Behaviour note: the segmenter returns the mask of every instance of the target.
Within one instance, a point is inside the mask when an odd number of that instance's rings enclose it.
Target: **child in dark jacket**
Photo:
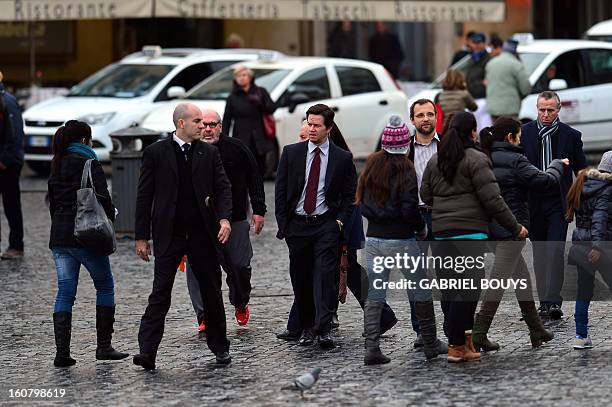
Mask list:
[[[578,271],[577,294],[575,309],[576,337],[573,347],[577,349],[593,348],[592,340],[588,335],[588,311],[593,295],[595,276],[597,270],[608,287],[612,292],[612,252],[610,242],[612,238],[612,149],[604,154],[597,169],[585,169],[579,173],[567,196],[568,209],[565,217],[569,220],[576,216],[576,227],[572,236],[573,245],[569,255],[569,261],[575,263]]]

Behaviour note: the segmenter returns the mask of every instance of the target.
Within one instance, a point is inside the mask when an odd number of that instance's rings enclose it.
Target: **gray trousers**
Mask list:
[[[238,307],[247,305],[250,298],[251,286],[250,282],[251,276],[251,269],[250,262],[253,256],[252,248],[249,236],[250,225],[248,220],[232,222],[232,231],[228,242],[224,248],[224,252],[225,258],[228,264],[224,269],[226,273],[226,282],[229,288],[229,296],[231,304]],[[186,273],[187,285],[192,304],[196,313],[199,322],[204,321],[204,308],[198,281],[192,271],[188,261],[186,267]]]

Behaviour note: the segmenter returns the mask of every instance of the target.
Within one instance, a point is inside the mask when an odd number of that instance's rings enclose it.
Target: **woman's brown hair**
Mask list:
[[[461,71],[453,69],[448,69],[446,73],[445,79],[443,80],[442,85],[443,90],[466,90],[466,82],[465,75]]]
[[[574,214],[575,209],[579,209],[581,202],[581,195],[586,178],[587,173],[589,168],[584,169],[580,170],[568,192],[567,197],[567,208],[565,216],[568,221],[573,220]]]
[[[368,192],[380,207],[383,207],[385,202],[390,196],[392,179],[396,179],[401,193],[408,183],[408,174],[414,167],[407,154],[392,154],[382,150],[370,155],[365,163],[365,167],[358,180],[356,195],[356,204],[362,203],[366,187]]]

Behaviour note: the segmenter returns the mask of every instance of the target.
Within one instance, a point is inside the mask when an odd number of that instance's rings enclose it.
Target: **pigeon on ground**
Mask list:
[[[303,394],[305,390],[312,388],[319,378],[319,375],[321,371],[321,368],[315,368],[310,372],[302,375],[295,379],[292,385],[281,388],[284,390],[296,390],[300,391],[300,395],[303,399]]]

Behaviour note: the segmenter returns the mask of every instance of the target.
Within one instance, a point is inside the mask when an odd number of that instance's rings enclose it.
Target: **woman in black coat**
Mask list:
[[[227,100],[222,124],[223,132],[228,136],[233,124],[232,136],[238,138],[250,148],[257,161],[261,175],[265,176],[266,166],[266,154],[275,148],[274,138],[268,138],[265,133],[263,119],[264,114],[273,114],[277,107],[264,87],[255,86],[253,72],[244,65],[237,65],[234,70],[234,87]]]
[[[559,181],[569,161],[557,159],[552,162],[546,172],[541,171],[529,162],[519,145],[521,137],[521,127],[519,122],[509,117],[501,117],[491,126],[480,131],[480,144],[484,151],[488,153],[491,159],[495,176],[500,188],[502,197],[520,224],[529,227],[529,211],[527,201],[528,190],[547,190],[559,188]],[[525,239],[512,238],[512,233],[493,221],[489,227],[489,238],[495,241],[495,259],[489,281],[493,282],[497,280],[507,282],[509,278],[522,279],[526,287],[515,290],[524,319],[529,328],[532,345],[537,347],[553,338],[552,333],[546,330],[539,319],[533,298],[529,273],[521,252],[525,245]],[[488,289],[485,294],[481,307],[475,318],[472,335],[474,347],[485,351],[498,350],[500,345],[489,340],[487,334],[504,292],[504,289]]]
[[[109,219],[113,221],[115,217],[115,210],[107,187],[105,175],[92,147],[91,128],[85,123],[74,120],[70,120],[55,133],[53,140],[53,149],[52,172],[48,184],[49,207],[52,221],[49,246],[52,251],[56,266],[58,289],[53,317],[57,352],[54,362],[55,367],[73,366],[76,362],[70,355],[72,308],[75,300],[81,264],[85,266],[92,278],[96,291],[96,319],[97,341],[96,360],[114,360],[126,358],[128,354],[115,351],[111,345],[115,310],[114,283],[108,256],[101,256],[93,253],[78,243],[74,236],[74,228],[77,199],[77,190],[81,188],[81,179],[86,160],[92,159],[91,171],[93,184],[97,197]]]

